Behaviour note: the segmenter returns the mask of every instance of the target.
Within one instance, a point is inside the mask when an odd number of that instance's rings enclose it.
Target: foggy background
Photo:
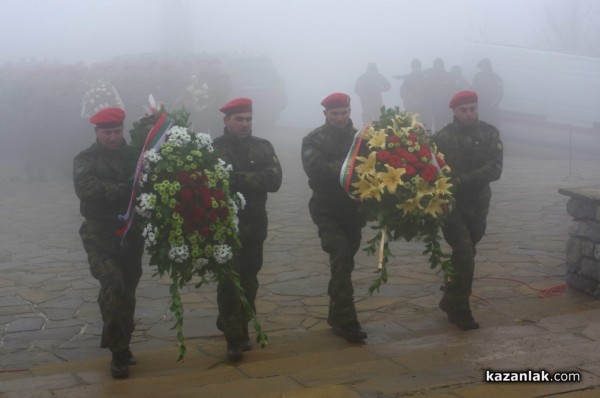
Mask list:
[[[152,0],[22,0],[18,2],[2,0],[0,4],[4,10],[0,27],[0,63],[15,62],[23,58],[74,63],[82,61],[86,63],[105,61],[117,55],[157,52],[165,49],[200,52],[260,52],[270,57],[285,82],[289,103],[281,118],[282,122],[310,127],[321,121],[319,100],[332,91],[343,91],[353,95],[353,86],[358,76],[365,71],[368,61],[377,63],[382,74],[392,82],[392,89],[383,97],[388,105],[400,105],[399,82],[392,79],[393,75],[408,73],[411,59],[420,58],[424,69],[430,67],[434,58],[442,57],[448,70],[452,65],[462,65],[470,42],[485,42],[536,48],[549,48],[550,42],[548,10],[559,12],[577,2],[590,9],[594,2],[554,1],[451,0],[442,2],[434,0],[407,1],[397,0],[350,1],[328,0],[258,0],[250,2],[236,0],[172,1]],[[188,15],[177,14],[177,7],[190,10]],[[165,45],[164,37],[170,38],[171,42]]]
[[[287,102],[276,123],[309,131],[323,122],[321,99],[333,91],[351,94],[354,124],[360,125],[360,102],[354,91],[355,82],[372,61],[393,86],[383,96],[385,106],[402,106],[399,93],[400,83],[392,77],[409,73],[411,59],[420,58],[424,70],[430,68],[435,58],[443,59],[447,71],[454,65],[462,66],[465,79],[472,82],[478,60],[487,56],[505,82],[505,95],[501,109],[542,116],[547,120],[587,128],[595,126],[600,119],[600,3],[590,0],[531,0],[522,2],[498,0],[374,0],[370,1],[334,0],[257,0],[250,2],[235,0],[45,0],[0,1],[2,12],[0,27],[0,66],[49,65],[92,67],[118,57],[154,53],[235,54],[262,54],[271,62],[284,85]],[[43,104],[30,107],[18,107],[32,124],[42,126],[51,118],[73,119],[70,129],[90,130],[89,124],[79,113],[43,115]],[[68,98],[58,89],[54,99],[51,91],[43,101],[82,101],[84,88],[72,88]],[[5,104],[16,104],[12,97],[17,93],[26,103],[28,94],[16,87],[13,93],[0,89]],[[142,106],[126,107],[129,122],[143,115]],[[16,126],[0,122],[0,135],[5,138]],[[173,74],[159,83],[164,87],[170,85],[168,80],[190,78]],[[148,81],[148,89],[140,103],[146,103],[145,95],[159,91]],[[58,155],[70,159],[75,151],[70,149]],[[271,111],[255,107],[255,117]],[[511,48],[527,49],[517,55]],[[77,146],[90,142],[90,134]],[[117,87],[123,97],[127,89]],[[64,136],[82,134],[70,131]],[[167,103],[170,111],[176,105]]]

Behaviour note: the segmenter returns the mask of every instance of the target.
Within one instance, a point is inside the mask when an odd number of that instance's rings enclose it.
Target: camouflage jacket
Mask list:
[[[232,183],[232,189],[242,194],[246,201],[246,207],[239,213],[241,239],[260,240],[266,239],[267,233],[267,214],[266,209],[267,193],[279,191],[282,181],[282,169],[273,147],[269,141],[253,136],[241,139],[226,133],[214,140],[214,146],[224,160],[233,166]]]
[[[472,193],[489,188],[489,183],[500,178],[503,165],[503,148],[499,132],[494,126],[482,121],[477,122],[472,126],[465,126],[455,121],[436,133],[433,138],[439,149],[445,156],[445,160],[452,170],[452,175],[456,180],[458,198],[471,196]]]
[[[118,150],[106,150],[95,143],[85,150],[81,152],[74,158],[73,167],[73,179],[76,193],[80,201],[80,210],[86,221],[98,224],[105,224],[109,228],[118,227],[120,223],[116,216],[125,212],[129,202],[133,179],[137,158],[132,149],[124,143]]]
[[[315,193],[321,193],[338,194],[342,197],[349,198],[341,185],[340,180],[340,174],[343,163],[352,145],[357,130],[353,126],[351,120],[346,128],[339,129],[327,123],[317,128],[304,137],[302,144],[302,148],[301,153],[304,171],[308,177],[308,184]]]

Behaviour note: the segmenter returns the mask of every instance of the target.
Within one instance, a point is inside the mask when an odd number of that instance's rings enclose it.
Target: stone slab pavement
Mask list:
[[[587,394],[600,385],[600,301],[577,292],[561,290],[565,273],[565,247],[570,220],[566,212],[567,198],[558,194],[558,188],[600,183],[598,137],[584,137],[589,142],[570,154],[567,145],[546,146],[542,132],[506,125],[504,170],[501,180],[493,184],[493,197],[486,236],[478,246],[472,310],[482,329],[460,333],[436,307],[440,297],[440,275],[428,269],[420,242],[394,242],[389,282],[371,297],[367,290],[375,276],[376,260],[360,251],[353,276],[359,319],[370,336],[366,345],[356,347],[330,334],[326,323],[328,300],[326,293],[329,269],[307,210],[310,195],[300,161],[300,141],[307,131],[283,126],[262,136],[272,141],[283,165],[284,181],[280,192],[270,195],[268,203],[270,223],[257,305],[259,321],[271,339],[267,348],[253,350],[239,366],[226,364],[224,343],[216,327],[215,286],[184,287],[185,334],[191,348],[189,363],[217,372],[221,387],[205,386],[206,396],[234,396],[236,387],[250,396],[377,396],[422,395],[475,397],[495,391],[498,396],[549,396],[562,393]],[[101,325],[97,301],[98,284],[90,275],[78,234],[81,218],[70,177],[50,172],[50,183],[24,183],[18,161],[0,158],[0,394],[19,394],[40,382],[51,396],[106,396],[96,392],[94,381],[103,380],[108,383],[108,352],[99,348]],[[172,328],[174,317],[169,311],[168,279],[159,279],[147,264],[137,292],[136,329],[131,347],[142,363],[136,372],[140,376],[154,368],[144,368],[143,358],[153,362],[156,354],[171,364],[176,358],[176,340]],[[516,394],[508,384],[483,382],[484,369],[507,370],[545,369],[551,372],[579,372],[584,380],[578,383],[522,384]],[[62,365],[92,370],[72,381],[73,369],[49,382],[43,368]],[[165,379],[165,384],[182,385],[180,379]],[[537,294],[556,293],[543,299]],[[363,237],[373,236],[367,227]],[[126,382],[135,383],[136,373]],[[19,374],[29,375],[21,383]],[[184,372],[180,377],[195,378]],[[288,395],[276,391],[292,391]]]

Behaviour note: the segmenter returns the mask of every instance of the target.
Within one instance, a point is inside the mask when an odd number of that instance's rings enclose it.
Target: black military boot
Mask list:
[[[475,321],[473,317],[470,309],[465,310],[455,310],[450,318],[448,314],[450,322],[454,324],[464,331],[471,330],[479,328],[479,324]]]
[[[250,339],[248,330],[248,326],[247,325],[243,328],[242,333],[242,339],[240,343],[241,350],[245,352],[253,350],[252,349],[252,343]]]
[[[460,309],[450,303],[444,296],[439,303],[439,308],[443,311],[447,313],[448,321],[453,324],[459,327],[463,331],[476,329],[479,328],[479,324],[475,321],[473,317],[470,309]]]
[[[132,366],[137,364],[137,360],[136,359],[133,355],[130,349],[127,349],[126,352],[127,357],[128,361],[128,365]]]
[[[127,378],[129,375],[129,357],[126,349],[123,351],[113,352],[112,355],[111,370],[111,374],[113,378]]]
[[[232,362],[236,362],[240,361],[243,357],[243,354],[242,347],[239,340],[227,340],[227,357],[228,361]]]
[[[354,320],[342,325],[336,324],[332,325],[332,330],[335,335],[339,336],[344,338],[350,342],[357,343],[361,343],[368,338],[367,333],[363,331],[358,321]]]

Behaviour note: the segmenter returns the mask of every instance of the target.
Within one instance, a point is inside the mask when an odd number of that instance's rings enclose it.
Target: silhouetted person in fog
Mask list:
[[[407,75],[399,75],[394,77],[399,80],[402,79],[403,81],[400,88],[400,94],[405,110],[409,112],[419,114],[423,123],[430,118],[426,100],[426,87],[425,76],[423,72],[421,62],[417,59],[413,59],[411,63],[411,72]]]
[[[363,123],[368,123],[372,121],[378,121],[381,113],[380,110],[383,105],[382,93],[390,90],[391,86],[390,82],[385,77],[379,73],[376,63],[369,63],[366,72],[359,77],[355,85],[355,91],[361,101],[361,106],[363,111],[362,118]]]
[[[427,101],[431,111],[432,120],[428,124],[426,120],[422,121],[429,126],[431,130],[436,130],[441,128],[451,121],[451,117],[447,114],[447,104],[454,91],[452,79],[450,75],[445,69],[444,63],[442,59],[438,58],[434,60],[433,67],[425,73],[427,92]]]
[[[477,92],[479,96],[479,112],[480,118],[487,121],[495,126],[499,126],[499,106],[503,96],[503,82],[501,77],[493,71],[491,61],[485,57],[478,64],[480,71],[475,75],[472,86],[473,90]]]
[[[469,89],[471,86],[469,82],[464,78],[461,67],[455,64],[450,70],[450,74],[453,85],[453,91],[460,91]]]

